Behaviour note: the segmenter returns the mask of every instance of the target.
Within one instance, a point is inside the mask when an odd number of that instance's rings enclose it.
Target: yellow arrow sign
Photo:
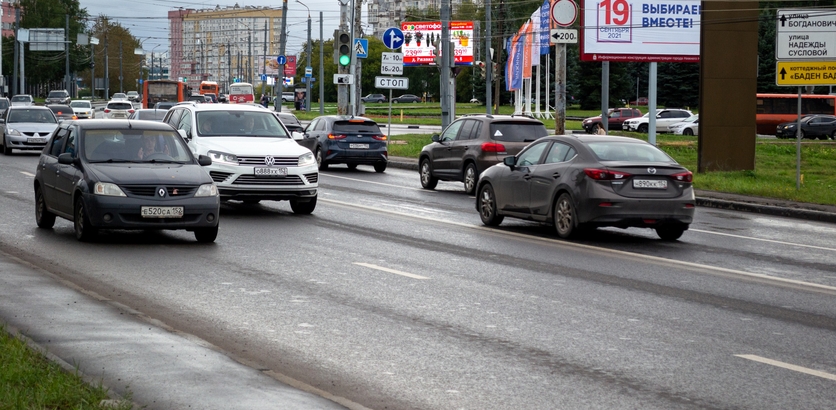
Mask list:
[[[836,85],[836,61],[778,61],[776,71],[776,84],[780,86],[823,86]]]

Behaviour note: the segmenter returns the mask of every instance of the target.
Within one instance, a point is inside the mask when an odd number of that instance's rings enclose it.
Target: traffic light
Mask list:
[[[486,78],[487,73],[486,72],[486,66],[485,62],[481,61],[476,61],[475,64],[478,68],[480,71],[481,76],[482,78]]]
[[[336,30],[335,32],[334,49],[335,47],[334,54],[335,63],[342,67],[348,66],[351,62],[351,52],[352,50],[351,37],[348,32],[341,30]]]

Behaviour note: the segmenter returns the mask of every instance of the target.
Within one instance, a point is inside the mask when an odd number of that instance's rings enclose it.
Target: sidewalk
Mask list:
[[[759,213],[767,215],[780,216],[824,222],[836,223],[836,205],[824,205],[796,202],[777,199],[747,196],[710,191],[696,190],[695,194],[698,206],[705,207]],[[389,167],[418,171],[418,159],[398,157],[389,157]]]

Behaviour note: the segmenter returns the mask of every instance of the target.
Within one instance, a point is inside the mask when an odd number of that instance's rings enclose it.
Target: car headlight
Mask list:
[[[214,183],[210,184],[204,184],[199,187],[196,192],[195,197],[203,197],[218,196],[218,192],[217,187]]]
[[[94,194],[98,195],[109,196],[115,196],[126,197],[125,193],[116,185],[111,183],[97,182],[94,186]]]
[[[11,128],[10,128],[6,130],[8,134],[14,136],[22,136],[22,134],[19,130]]]
[[[308,152],[300,156],[298,160],[298,166],[302,167],[310,165],[315,164],[315,159],[312,153]]]
[[[213,163],[221,163],[231,165],[239,165],[238,159],[236,155],[222,152],[214,151],[210,151],[206,154],[212,158]]]

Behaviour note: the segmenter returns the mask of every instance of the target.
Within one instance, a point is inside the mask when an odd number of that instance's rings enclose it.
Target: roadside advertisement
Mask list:
[[[408,66],[424,66],[435,65],[435,59],[436,44],[441,40],[441,22],[401,22],[401,29],[404,35],[404,42],[402,47],[403,55],[403,65]],[[451,21],[449,27],[450,39],[455,45],[455,65],[473,65],[473,52],[474,48],[473,33],[473,21]]]
[[[580,49],[582,61],[645,62],[699,62],[700,48],[700,24],[701,2],[690,0],[670,0],[662,2],[634,0],[602,0],[591,1],[581,0],[581,44]]]
[[[284,74],[286,76],[294,76],[296,75],[297,67],[297,63],[296,56],[286,56],[287,60],[285,65]]]
[[[275,57],[267,57],[266,59],[262,56],[258,56],[258,65],[256,70],[259,75],[263,73],[269,76],[278,76],[279,72],[280,65]],[[263,68],[264,71],[262,71],[262,66]]]

